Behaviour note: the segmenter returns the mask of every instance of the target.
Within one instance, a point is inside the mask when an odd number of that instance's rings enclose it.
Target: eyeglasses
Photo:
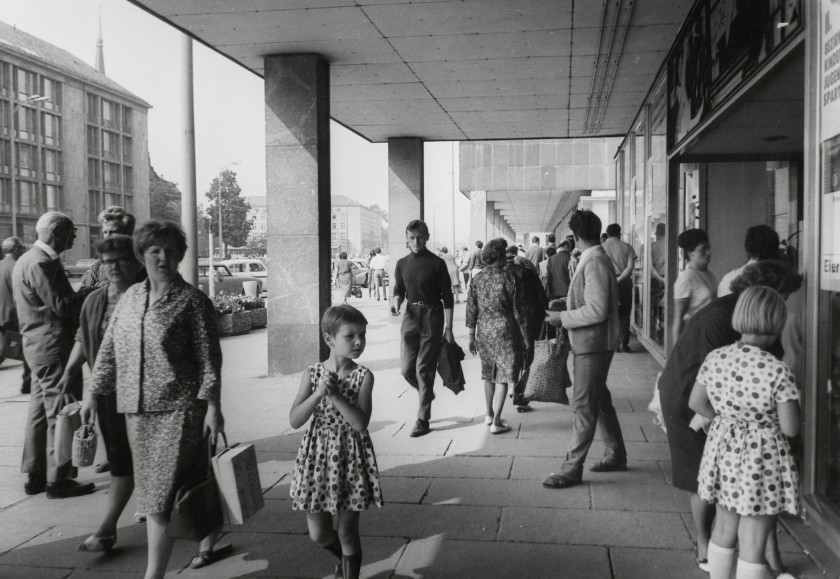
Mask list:
[[[129,263],[135,259],[132,257],[125,257],[121,258],[104,260],[100,260],[102,264],[107,267],[111,267],[119,263]]]

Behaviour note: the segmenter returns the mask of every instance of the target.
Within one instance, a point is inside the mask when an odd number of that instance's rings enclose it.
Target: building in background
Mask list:
[[[266,196],[251,196],[246,198],[251,207],[247,214],[247,218],[253,220],[253,226],[249,233],[249,242],[253,242],[265,238],[267,230],[267,221]]]
[[[347,252],[348,256],[367,257],[371,249],[382,246],[382,221],[380,215],[357,202],[344,196],[332,195],[331,222],[331,248],[334,255],[343,251]]]
[[[40,215],[49,210],[61,211],[72,218],[77,228],[75,247],[61,255],[69,263],[94,254],[93,246],[101,233],[96,217],[106,206],[119,205],[134,213],[140,221],[149,218],[149,166],[147,116],[150,105],[105,76],[100,33],[96,69],[70,53],[0,21],[0,239],[12,235],[13,191],[15,196],[14,210],[17,234],[27,245],[36,241],[35,224]]]

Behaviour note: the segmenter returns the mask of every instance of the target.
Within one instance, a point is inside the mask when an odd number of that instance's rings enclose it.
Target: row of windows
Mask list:
[[[16,200],[16,210],[19,215],[39,216],[47,211],[65,209],[64,188],[58,185],[22,180],[16,180],[15,187],[17,191]],[[0,210],[7,213],[11,211],[11,179],[0,179]]]
[[[133,196],[116,192],[104,192],[96,190],[90,190],[88,194],[88,206],[89,210],[88,219],[90,223],[97,223],[98,215],[107,207],[115,205],[123,207],[129,212],[134,213],[134,200]],[[91,238],[95,238],[92,231]]]
[[[15,154],[16,175],[54,182],[60,182],[63,169],[63,160],[61,151],[47,148],[39,148],[34,145],[15,142]],[[9,173],[11,169],[11,143],[7,140],[0,140],[0,168],[3,173]]]
[[[92,125],[88,125],[87,130],[87,146],[88,154],[94,156],[100,156],[108,160],[132,164],[133,141],[132,137],[126,136],[122,136],[115,132],[106,130]]]
[[[340,225],[340,229],[346,229],[346,224],[344,223],[342,223],[338,225]],[[338,224],[333,223],[332,225],[332,229],[334,230],[338,228],[337,225]]]
[[[58,146],[61,140],[61,116],[49,112],[39,111],[34,105],[25,105],[17,108],[15,115],[14,124],[16,131],[15,138],[20,140],[39,141],[47,145]],[[12,125],[10,112],[13,105],[7,101],[0,100],[0,133],[4,136],[10,135]]]
[[[109,129],[129,134],[133,133],[132,116],[132,109],[94,94],[87,94],[87,120],[89,124],[97,125]]]
[[[93,158],[88,158],[88,185],[92,188],[102,188],[112,190],[118,190],[133,191],[134,180],[133,177],[133,168],[129,166],[123,166]]]
[[[45,97],[47,98],[39,103],[44,109],[57,111],[61,109],[62,97],[62,86],[60,82],[0,60],[0,97],[11,98],[17,101],[23,101],[33,96]]]

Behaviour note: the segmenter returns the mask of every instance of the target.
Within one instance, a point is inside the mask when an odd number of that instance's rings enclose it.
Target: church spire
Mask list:
[[[104,76],[105,72],[104,51],[102,29],[102,13],[101,4],[100,4],[99,27],[99,32],[96,49],[96,62],[95,66],[98,72],[102,73]]]

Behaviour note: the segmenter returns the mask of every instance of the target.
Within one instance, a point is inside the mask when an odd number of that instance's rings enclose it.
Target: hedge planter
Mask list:
[[[265,328],[267,325],[267,308],[258,308],[256,309],[246,311],[250,316],[250,325],[251,329],[260,328]]]
[[[217,315],[217,327],[220,336],[225,336],[246,334],[250,331],[251,327],[250,315],[243,311],[232,314]]]

